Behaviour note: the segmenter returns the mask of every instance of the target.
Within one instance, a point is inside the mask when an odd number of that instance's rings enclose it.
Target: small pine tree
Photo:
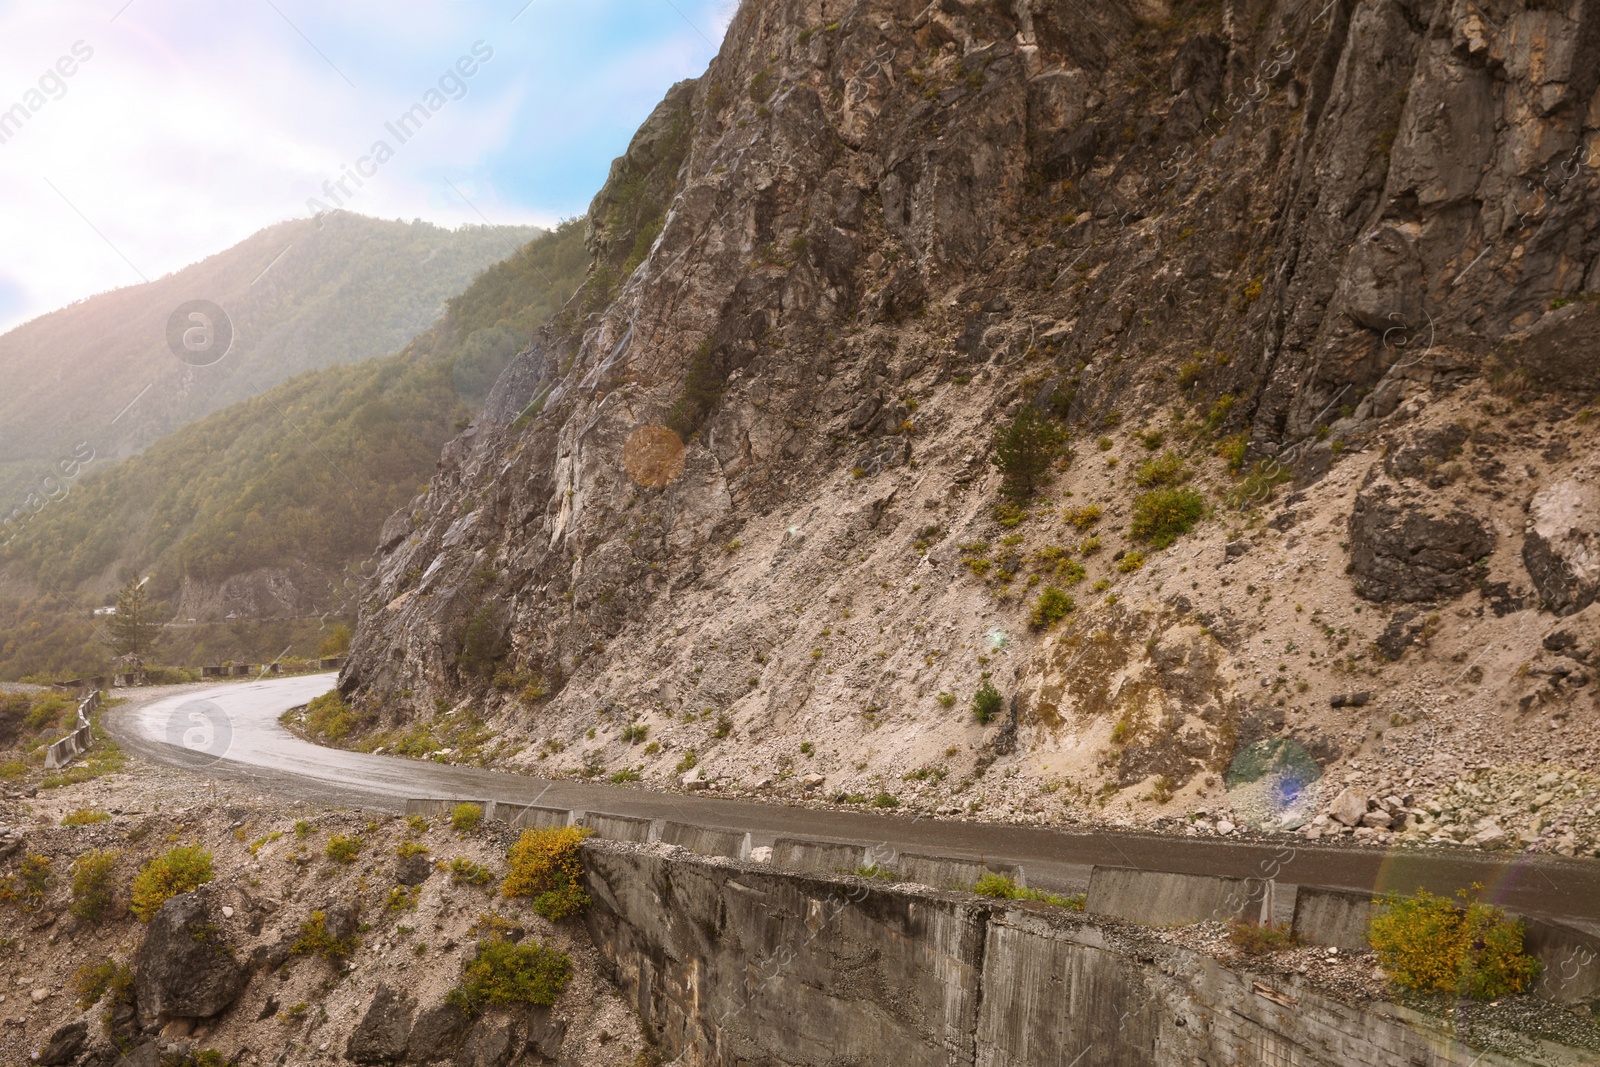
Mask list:
[[[113,650],[120,657],[126,661],[135,672],[141,670],[147,657],[151,654],[160,634],[160,624],[153,619],[143,580],[131,579],[118,593],[115,614],[110,618],[109,625]]]
[[[1003,475],[1002,493],[1014,501],[1026,501],[1045,483],[1051,463],[1059,452],[1063,441],[1063,431],[1031,404],[1024,404],[1014,419],[996,433],[993,444],[993,462]]]

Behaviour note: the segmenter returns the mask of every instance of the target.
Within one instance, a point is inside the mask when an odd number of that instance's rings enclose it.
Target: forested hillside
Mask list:
[[[448,298],[462,291],[475,275],[539,233],[534,228],[474,226],[457,229],[336,212],[268,227],[232,248],[163,278],[101,294],[40,317],[0,336],[0,481],[0,521],[29,499],[59,491],[58,483],[140,451],[179,427],[308,370],[361,361],[395,352],[438,318]],[[178,355],[170,335],[197,326],[184,309],[203,299],[226,316],[206,326],[210,350]]]
[[[286,621],[345,609],[347,568],[371,553],[384,519],[425,485],[444,442],[469,424],[502,368],[577,287],[587,263],[579,220],[540,237],[482,274],[449,303],[444,317],[396,355],[301,374],[255,397],[199,420],[159,441],[142,454],[82,479],[64,499],[50,504],[20,527],[0,553],[0,610],[5,637],[0,647],[0,676],[92,670],[107,658],[90,613],[131,575],[151,576],[150,592],[174,620],[164,659],[185,648],[206,656],[269,659],[287,642],[310,640]],[[198,626],[228,620],[217,632],[187,633],[191,620]]]

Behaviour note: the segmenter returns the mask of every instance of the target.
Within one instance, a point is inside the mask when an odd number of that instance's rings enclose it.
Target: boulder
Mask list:
[[[1393,823],[1393,816],[1388,812],[1380,808],[1365,813],[1360,820],[1363,826],[1379,829],[1390,829]]]
[[[405,1053],[410,1035],[414,1002],[408,997],[397,993],[385,984],[380,984],[362,1019],[347,1042],[346,1056],[354,1062],[364,1064],[392,1062],[400,1059]]]
[[[349,943],[358,933],[360,925],[359,914],[359,903],[342,904],[334,902],[324,905],[324,928],[329,937],[341,942]]]
[[[406,1060],[415,1063],[429,1063],[444,1060],[454,1060],[472,1021],[460,1007],[446,1003],[422,1011],[416,1018],[406,1050]]]
[[[1453,504],[1443,503],[1426,494],[1401,492],[1389,483],[1380,482],[1361,489],[1349,523],[1351,564],[1357,594],[1370,600],[1415,602],[1451,598],[1466,592],[1476,582],[1476,563],[1492,552],[1496,540],[1492,528],[1480,518]]]
[[[87,1022],[79,1021],[62,1026],[53,1032],[45,1046],[38,1054],[34,1062],[39,1067],[63,1067],[77,1059],[87,1043]]]
[[[198,890],[169,898],[152,920],[134,957],[134,990],[141,1014],[148,1019],[211,1017],[223,1011],[239,997],[247,982],[247,971],[239,961],[217,922],[220,917],[205,886]]]
[[[492,1018],[485,1015],[473,1024],[467,1034],[455,1061],[458,1067],[504,1067],[510,1061],[513,1050],[512,1024],[509,1020]]]
[[[530,1008],[527,1016],[525,1047],[528,1054],[555,1062],[559,1057],[566,1033],[566,1024],[554,1016],[551,1008],[543,1005]]]
[[[1330,817],[1343,825],[1352,827],[1359,824],[1367,812],[1367,800],[1365,795],[1351,788],[1347,788],[1334,798],[1328,809]]]
[[[426,854],[414,854],[398,858],[396,863],[394,876],[397,883],[406,886],[416,886],[422,884],[432,873],[433,865]]]
[[[1583,470],[1553,483],[1536,493],[1530,503],[1522,556],[1525,566],[1545,607],[1564,616],[1581,610],[1600,597],[1600,471]]]
[[[159,1067],[161,1057],[160,1046],[155,1041],[145,1041],[118,1059],[113,1067]]]

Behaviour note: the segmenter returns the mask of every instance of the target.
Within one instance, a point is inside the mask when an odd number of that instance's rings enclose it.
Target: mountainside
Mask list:
[[[535,239],[480,275],[448,304],[442,318],[395,355],[304,373],[173,432],[141,454],[87,475],[65,496],[11,529],[0,557],[0,618],[7,619],[0,649],[0,677],[59,671],[96,673],[107,653],[84,609],[108,602],[114,589],[133,575],[151,577],[150,591],[180,627],[239,619],[205,633],[173,631],[162,650],[165,661],[271,660],[292,643],[298,655],[316,655],[317,615],[354,613],[348,570],[369,555],[385,518],[429,477],[443,443],[468,423],[513,355],[576,289],[586,263],[582,223],[573,221]],[[313,616],[310,635],[278,623]]]
[[[538,232],[528,227],[465,227],[453,231],[419,221],[407,223],[336,212],[268,227],[226,251],[156,281],[104,293],[35,319],[0,336],[0,371],[8,385],[0,401],[0,520],[10,525],[41,501],[58,498],[82,472],[138,452],[177,428],[307,370],[356,362],[396,351],[441,315],[446,298],[462,291],[479,271],[505,257]],[[204,300],[221,309],[225,319],[189,304]],[[188,318],[192,310],[209,316],[210,322]]]
[[[1600,9],[1586,0],[1480,6],[1448,0],[1182,3],[746,0],[705,77],[674,87],[617,164],[590,211],[593,268],[568,310],[500,376],[480,419],[447,446],[428,491],[389,520],[341,688],[354,705],[357,744],[569,773],[1039,821],[1177,816],[1226,834],[1236,825],[1578,851],[1600,836],[1599,740],[1589,662],[1600,641],[1591,398],[1600,387],[1600,185],[1591,161],[1600,124]]]

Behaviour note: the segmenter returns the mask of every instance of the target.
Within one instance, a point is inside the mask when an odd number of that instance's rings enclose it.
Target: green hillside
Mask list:
[[[151,575],[150,592],[170,610],[184,585],[212,585],[263,567],[287,567],[331,585],[373,550],[382,522],[426,483],[444,443],[477,411],[501,369],[577,287],[588,264],[580,221],[571,221],[485,271],[449,304],[445,317],[396,355],[305,373],[166,436],[140,455],[82,479],[65,499],[51,504],[17,529],[0,553],[0,607],[0,677],[102,670],[108,658],[90,612],[130,575]],[[171,631],[158,658],[171,661],[180,648],[195,656],[271,660],[286,639],[302,654],[321,626],[314,618],[306,632],[281,620],[264,629],[254,620],[235,620],[205,633]],[[324,596],[320,608],[338,610],[338,597]]]

